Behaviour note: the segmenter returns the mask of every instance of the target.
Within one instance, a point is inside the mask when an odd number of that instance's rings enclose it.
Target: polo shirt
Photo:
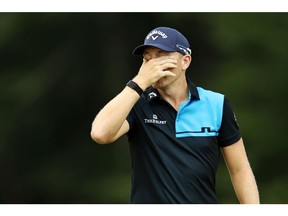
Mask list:
[[[149,204],[171,204],[175,203],[190,204],[213,204],[217,203],[215,187],[215,177],[221,154],[220,148],[233,144],[241,138],[238,125],[232,108],[227,98],[221,94],[195,86],[187,76],[187,81],[189,89],[189,96],[187,101],[182,103],[177,111],[166,101],[162,98],[157,90],[151,87],[144,92],[132,109],[127,118],[130,128],[127,134],[132,162],[132,182],[130,203]]]

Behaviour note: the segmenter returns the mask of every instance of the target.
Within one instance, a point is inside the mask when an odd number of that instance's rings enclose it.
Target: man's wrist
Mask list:
[[[125,85],[127,86],[134,90],[135,91],[139,94],[140,97],[144,91],[143,90],[135,81],[131,80]]]

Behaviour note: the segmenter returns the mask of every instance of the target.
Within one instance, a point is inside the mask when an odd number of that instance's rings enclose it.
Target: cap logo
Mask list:
[[[157,36],[160,36],[164,39],[168,37],[165,33],[159,30],[154,30],[148,34],[146,38],[148,40],[151,36],[153,40],[155,40],[159,37]],[[157,34],[156,35],[156,36],[153,35]]]
[[[191,55],[191,49],[190,49],[187,47],[185,47],[179,44],[177,44],[176,47],[181,50],[187,55]]]
[[[152,34],[151,38],[152,36],[152,40],[156,40],[158,37],[158,35],[154,37]]]

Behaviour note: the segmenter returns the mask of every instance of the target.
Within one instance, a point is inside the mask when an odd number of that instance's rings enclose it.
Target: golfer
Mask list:
[[[101,109],[92,123],[91,138],[100,144],[107,144],[113,142],[123,135],[127,134],[129,142],[132,162],[132,183],[130,203],[149,204],[170,204],[174,203],[189,204],[217,204],[217,198],[215,188],[215,178],[219,160],[222,154],[226,163],[236,195],[240,203],[247,203],[256,204],[260,202],[256,182],[246,154],[244,145],[232,107],[225,95],[198,87],[188,77],[186,72],[192,60],[189,42],[180,32],[175,29],[167,27],[157,27],[147,34],[143,44],[134,49],[133,54],[143,56],[143,62],[136,76],[128,82],[124,89]]]

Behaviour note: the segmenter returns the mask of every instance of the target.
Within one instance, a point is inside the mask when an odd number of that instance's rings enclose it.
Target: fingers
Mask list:
[[[160,65],[164,63],[170,62],[171,63],[177,63],[177,61],[174,56],[161,56],[163,57],[154,58],[150,60],[149,61],[144,58],[143,59],[143,63],[153,62]]]
[[[137,80],[141,85],[145,88],[150,86],[156,82],[163,77],[168,76],[173,77],[177,76],[174,73],[170,71],[177,67],[177,60],[174,58],[170,56],[162,56],[164,57],[154,58],[150,60],[145,60],[147,59],[143,58],[143,62],[137,75]]]
[[[166,76],[170,76],[175,77],[176,75],[176,74],[169,71],[170,70],[167,70],[163,71],[163,77]]]
[[[150,62],[156,65],[162,66],[163,65],[169,64],[171,65],[175,65],[177,64],[177,60],[174,57],[170,56],[165,56],[157,58],[156,58],[149,61]],[[147,64],[147,61],[146,62]]]
[[[174,58],[170,56],[163,56],[158,58],[152,59],[148,61],[145,59],[143,59],[143,61],[142,66],[146,64],[149,64],[151,68],[156,68],[163,71],[169,69],[176,68],[177,66],[177,60]]]

